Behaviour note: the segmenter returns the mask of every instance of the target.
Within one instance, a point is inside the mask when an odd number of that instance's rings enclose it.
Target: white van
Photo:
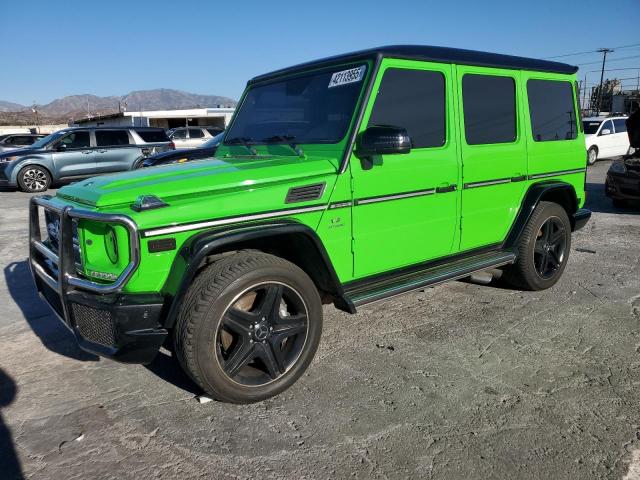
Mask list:
[[[588,164],[592,165],[599,159],[616,157],[632,153],[625,123],[628,117],[588,117],[583,119],[583,126],[587,151]]]

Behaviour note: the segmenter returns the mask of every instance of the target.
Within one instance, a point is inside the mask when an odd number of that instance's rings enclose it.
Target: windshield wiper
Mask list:
[[[269,143],[274,142],[282,142],[289,146],[295,153],[299,157],[303,158],[305,155],[301,147],[295,143],[296,137],[291,135],[275,135],[270,137],[265,138],[261,141]]]
[[[253,147],[248,143],[253,140],[252,139],[248,137],[236,137],[229,139],[225,140],[225,144],[240,144],[246,148],[250,153],[251,155],[256,156],[257,156],[257,152],[254,147]]]

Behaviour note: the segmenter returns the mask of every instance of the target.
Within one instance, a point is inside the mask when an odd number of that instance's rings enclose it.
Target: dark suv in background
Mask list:
[[[123,128],[111,127],[78,127],[60,130],[39,140],[27,148],[0,153],[0,185],[15,186],[26,192],[37,192],[47,190],[52,183],[62,180],[70,180],[108,173],[130,170],[139,167],[148,156],[175,148],[162,128],[136,127]]]
[[[0,136],[0,152],[16,149],[23,148],[30,146],[35,142],[46,136],[47,135],[42,134],[20,133],[18,134],[6,134]]]

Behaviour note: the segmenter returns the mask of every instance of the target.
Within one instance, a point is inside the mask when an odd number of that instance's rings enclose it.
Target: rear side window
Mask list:
[[[154,143],[169,142],[169,139],[166,134],[164,130],[136,130],[136,132],[142,139],[144,141],[148,143]]]
[[[439,72],[390,68],[385,71],[375,103],[369,121],[369,126],[376,125],[387,125],[405,128],[411,138],[413,148],[438,147],[443,145],[446,140],[445,105],[445,77]]]
[[[544,80],[528,80],[527,85],[527,90],[533,138],[536,142],[571,140],[577,138],[577,128],[575,107],[571,82]]]
[[[510,143],[515,141],[517,137],[515,82],[513,78],[507,77],[472,74],[465,74],[462,81],[463,105],[466,143],[470,145],[485,144]]]
[[[27,146],[32,144],[35,140],[35,138],[30,136],[16,136],[18,137],[14,137],[14,141],[13,144],[23,146]]]
[[[186,137],[186,130],[177,130],[173,132],[172,137],[174,139],[185,139]]]
[[[189,129],[189,137],[192,138],[203,138],[204,136],[204,134],[202,130],[200,129]]]
[[[615,127],[615,133],[623,133],[627,132],[626,122],[625,119],[613,119],[614,129]]]
[[[106,131],[96,130],[95,134],[96,136],[96,143],[98,147],[109,146],[121,146],[130,144],[129,137],[127,131],[121,130],[108,130]]]

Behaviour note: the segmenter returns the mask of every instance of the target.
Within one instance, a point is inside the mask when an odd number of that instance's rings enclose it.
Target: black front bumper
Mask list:
[[[50,197],[32,197],[30,205],[30,266],[37,289],[42,298],[48,303],[62,321],[74,334],[81,349],[125,363],[148,363],[152,361],[168,334],[161,324],[164,308],[164,297],[159,294],[123,294],[120,287],[136,269],[138,262],[136,226],[117,217],[78,210],[57,207],[50,202]],[[94,218],[100,221],[115,221],[125,223],[131,231],[132,265],[125,270],[126,274],[111,284],[99,284],[79,276],[73,241],[73,218]],[[57,215],[60,221],[56,248],[52,247],[52,241],[43,242],[39,211],[42,207],[51,215]]]
[[[129,295],[125,294],[97,295],[76,290],[65,292],[62,296],[34,274],[34,278],[39,294],[55,312],[60,320],[72,331],[80,347],[92,353],[126,363],[149,363],[154,359],[167,336],[168,332],[160,324],[165,299],[160,295],[152,294]],[[63,300],[66,304],[67,315],[63,304]]]

